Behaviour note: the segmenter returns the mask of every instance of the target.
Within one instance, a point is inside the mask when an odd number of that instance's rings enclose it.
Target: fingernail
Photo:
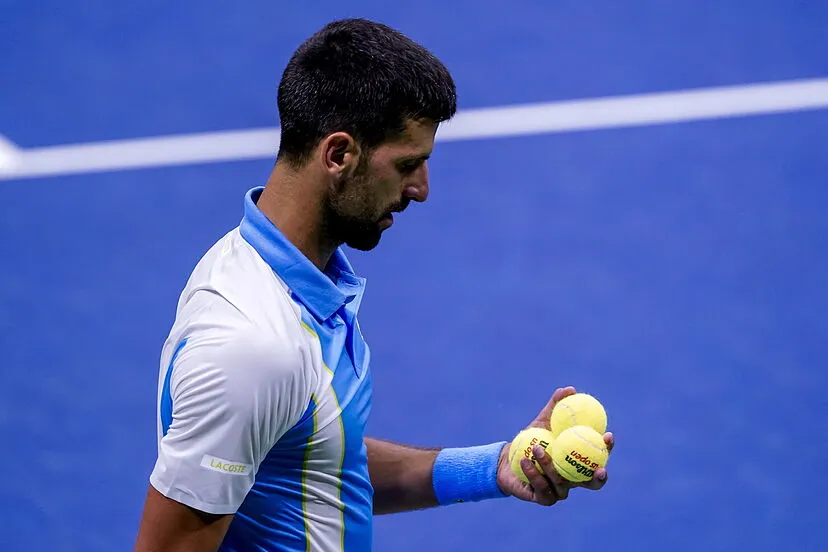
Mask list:
[[[598,479],[602,481],[605,481],[607,476],[606,471],[602,470],[597,475]]]
[[[536,445],[533,449],[534,454],[537,459],[540,460],[544,459],[546,455],[544,449],[540,445]]]

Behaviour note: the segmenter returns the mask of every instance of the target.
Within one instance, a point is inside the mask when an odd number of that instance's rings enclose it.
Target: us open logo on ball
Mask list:
[[[599,463],[590,460],[589,456],[582,456],[577,450],[573,450],[565,456],[565,461],[572,466],[577,472],[577,473],[591,478],[594,474],[595,470],[601,467]]]
[[[565,430],[554,441],[555,454],[553,456],[553,464],[562,477],[570,481],[578,482],[591,480],[598,469],[605,467],[608,457],[608,451],[602,435],[590,427],[582,426],[575,426]]]

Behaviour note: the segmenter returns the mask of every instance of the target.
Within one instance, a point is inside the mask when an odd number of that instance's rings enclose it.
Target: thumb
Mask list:
[[[536,418],[533,425],[537,425],[548,429],[548,425],[551,414],[556,404],[566,397],[576,393],[576,389],[571,386],[566,386],[568,387],[559,388],[554,392],[547,403],[540,412]]]

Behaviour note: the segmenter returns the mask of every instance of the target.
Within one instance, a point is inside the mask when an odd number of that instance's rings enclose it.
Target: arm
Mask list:
[[[427,508],[460,502],[471,502],[506,496],[500,487],[498,479],[498,467],[503,464],[507,450],[502,442],[476,447],[436,449],[420,448],[367,438],[365,442],[368,450],[368,470],[374,490],[374,514],[388,514]]]
[[[148,492],[135,546],[135,552],[185,552],[194,551],[215,552],[220,545],[233,518],[232,514],[208,514],[167,498],[151,486]]]
[[[432,482],[432,471],[439,449],[424,449],[369,438],[365,439],[368,452],[368,468],[374,491],[374,514],[387,514],[433,507],[438,505]]]

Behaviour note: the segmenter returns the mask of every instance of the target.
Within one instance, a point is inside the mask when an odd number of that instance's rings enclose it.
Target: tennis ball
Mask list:
[[[590,427],[582,426],[575,426],[565,430],[555,439],[552,452],[553,465],[558,473],[564,478],[573,482],[582,482],[590,480],[598,468],[605,467],[608,460],[609,454],[602,435]]]
[[[584,393],[577,393],[567,396],[556,404],[550,416],[550,425],[551,431],[556,438],[564,430],[578,425],[590,427],[602,435],[607,429],[607,415],[605,409],[595,397]]]
[[[523,458],[529,458],[536,465],[534,466],[543,474],[543,469],[536,459],[533,450],[536,445],[540,445],[551,456],[552,454],[551,445],[554,440],[553,435],[547,429],[532,427],[521,431],[512,441],[508,457],[512,471],[523,482],[528,483],[529,481],[524,473],[520,463]]]

